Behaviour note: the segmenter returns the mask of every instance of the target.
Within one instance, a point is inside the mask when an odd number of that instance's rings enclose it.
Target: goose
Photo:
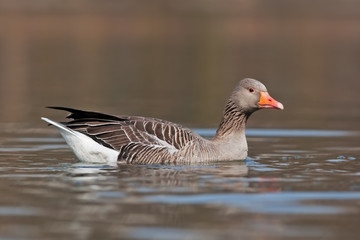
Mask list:
[[[245,134],[245,124],[252,113],[260,109],[284,109],[283,104],[272,98],[263,84],[255,79],[246,78],[238,82],[225,107],[221,121],[215,135],[211,140],[202,137],[190,129],[168,121],[147,117],[119,115],[111,115],[98,112],[80,110],[66,107],[47,107],[53,109],[66,111],[70,113],[67,118],[72,119],[66,122],[56,122],[47,118],[41,118],[51,125],[55,126],[79,160],[84,162],[99,163],[153,164],[168,164],[234,160],[242,160],[247,158],[248,152],[248,147]]]

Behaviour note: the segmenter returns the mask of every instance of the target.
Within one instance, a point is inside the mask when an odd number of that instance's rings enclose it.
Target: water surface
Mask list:
[[[113,166],[79,163],[60,137],[52,128],[27,129],[23,126],[7,126],[2,128],[0,155],[0,189],[2,193],[0,200],[0,238],[5,239],[147,239],[239,239],[239,236],[251,239],[341,239],[356,239],[360,232],[358,225],[360,217],[360,190],[359,135],[355,132],[339,131],[255,129],[248,129],[248,139],[251,155],[244,161],[215,162],[203,165],[125,165]],[[213,129],[197,129],[205,135],[212,135]]]

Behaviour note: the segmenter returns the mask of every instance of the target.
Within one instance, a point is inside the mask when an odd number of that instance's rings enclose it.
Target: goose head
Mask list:
[[[242,112],[251,113],[260,109],[277,109],[282,110],[284,109],[283,104],[271,97],[266,88],[264,84],[254,79],[248,78],[244,78],[246,79],[241,80],[236,87],[231,95],[230,99],[235,105],[241,113]]]

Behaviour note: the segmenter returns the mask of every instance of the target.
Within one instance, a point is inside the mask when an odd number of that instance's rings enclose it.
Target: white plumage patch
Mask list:
[[[80,161],[92,163],[106,163],[110,164],[116,163],[118,158],[119,152],[104,146],[96,142],[89,137],[79,132],[73,130],[60,123],[51,120],[47,118],[40,118],[43,120],[56,127],[71,149]]]

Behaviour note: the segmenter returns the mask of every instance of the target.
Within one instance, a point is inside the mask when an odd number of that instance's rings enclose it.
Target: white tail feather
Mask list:
[[[89,137],[81,133],[71,129],[60,123],[51,120],[47,118],[40,118],[43,120],[56,127],[71,149],[80,161],[86,162],[99,163],[116,163],[118,156],[119,152],[104,146],[96,142]]]

